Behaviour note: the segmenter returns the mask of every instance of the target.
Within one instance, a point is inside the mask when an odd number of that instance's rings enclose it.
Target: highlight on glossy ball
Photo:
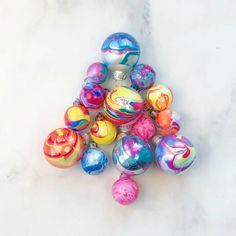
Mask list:
[[[80,105],[73,105],[67,109],[64,116],[64,120],[65,124],[68,128],[80,131],[88,127],[91,119],[88,111],[84,106]]]
[[[119,140],[118,140],[113,149],[112,154],[112,158],[113,162],[120,172],[129,176],[138,175],[143,173],[150,167],[153,158],[151,150],[148,144],[141,139],[140,137],[132,135],[127,136],[123,137]]]
[[[108,67],[111,71],[118,71],[118,73],[113,74],[114,78],[115,79],[120,80],[124,79],[124,77],[128,70],[135,65],[138,61],[140,54],[140,49],[139,45],[137,41],[134,37],[127,33],[122,32],[118,32],[111,35],[105,40],[103,44],[101,49],[103,61]]]
[[[156,123],[156,128],[159,134],[166,136],[166,135],[177,134],[177,133],[180,129],[180,119],[179,115],[175,112],[168,109],[162,111],[157,114],[155,119]]]
[[[112,195],[115,201],[123,205],[128,205],[132,203],[138,198],[139,192],[139,188],[136,182],[132,179],[128,177],[122,177],[116,181],[112,186]]]
[[[148,90],[147,95],[147,100],[148,102],[152,107],[155,111],[161,111],[166,109],[169,108],[172,103],[173,99],[173,95],[171,89],[163,85],[159,84],[159,85],[153,87]]]
[[[99,84],[93,83],[87,83],[82,89],[80,95],[80,101],[84,107],[85,106],[86,108],[95,109],[99,109],[102,105],[103,107],[104,100],[106,95],[104,90]]]
[[[156,78],[156,76],[155,72],[151,66],[144,64],[136,64],[132,69],[129,77],[133,88],[137,89],[138,90],[145,90],[151,87],[152,87],[155,82]]]
[[[93,141],[98,144],[102,145],[106,145],[112,143],[116,138],[117,134],[117,130],[116,126],[111,123],[110,121],[104,120],[99,120],[94,122],[90,129],[90,134]]]
[[[140,116],[144,106],[143,100],[139,93],[133,89],[132,88],[123,86],[124,87],[118,87],[111,90],[107,95],[104,104],[104,110],[106,118],[114,124],[119,125],[127,124],[131,124],[135,122],[139,117]]]
[[[186,137],[178,135],[169,135],[162,138],[156,148],[155,153],[156,164],[164,171],[171,174],[177,174],[181,173],[186,170],[191,166],[194,161],[196,157],[196,152],[195,148],[191,142],[191,141],[186,138]]]
[[[136,123],[134,123],[131,130],[131,134],[134,135],[135,135],[141,138],[146,142],[148,142],[154,135],[156,131],[155,125],[152,119],[147,116],[145,114],[141,116]]]
[[[94,83],[101,84],[105,82],[108,76],[108,69],[106,65],[103,63],[97,62],[90,65],[87,70],[87,77],[85,81],[87,83]]]
[[[59,128],[50,133],[47,137],[44,143],[43,149],[46,160],[51,164],[56,167],[61,168],[66,168],[70,167],[74,165],[79,161],[83,154],[84,148],[84,143],[82,137],[74,131],[70,129],[66,128]]]
[[[92,175],[97,175],[104,171],[107,165],[108,161],[106,154],[104,151],[98,148],[90,148],[86,149],[81,160],[81,165],[83,169],[87,174]]]

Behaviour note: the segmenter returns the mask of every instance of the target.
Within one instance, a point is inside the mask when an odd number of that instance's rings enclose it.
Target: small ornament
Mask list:
[[[104,120],[98,120],[94,122],[90,129],[91,138],[92,138],[95,143],[102,145],[106,145],[112,143],[115,139],[117,135],[117,131],[116,126],[111,123],[110,121]]]
[[[173,95],[171,90],[167,87],[159,84],[159,85],[153,87],[148,90],[147,95],[147,100],[148,102],[152,107],[155,111],[161,111],[166,109],[169,108],[172,103],[173,99]]]
[[[118,140],[113,149],[112,155],[112,159],[115,166],[119,169],[122,174],[125,174],[129,176],[142,174],[144,172],[148,169],[151,164],[153,159],[151,150],[148,144],[143,141],[142,139],[137,136],[130,135],[128,136],[123,137],[119,140]]]
[[[194,146],[193,145],[186,137],[178,135],[170,135],[163,137],[159,142],[156,147],[155,154],[156,164],[164,171],[171,174],[178,174],[184,171],[190,167],[194,161],[196,157],[196,151]]]
[[[126,124],[127,125],[135,122],[139,117],[140,116],[144,106],[142,97],[133,89],[128,87],[122,86],[124,87],[118,87],[114,89],[111,90],[107,95],[104,104],[104,109],[106,118],[114,124],[118,125],[122,125]]]
[[[85,79],[85,83],[92,83],[101,84],[105,82],[108,76],[108,69],[106,65],[102,63],[98,62],[96,63],[91,64],[87,70],[87,78]]]
[[[148,142],[154,135],[156,131],[155,125],[152,119],[150,118],[145,114],[141,116],[138,121],[134,124],[133,125],[131,130],[131,134],[134,135],[138,136],[144,140],[146,142]]]
[[[138,198],[139,192],[139,188],[136,182],[132,179],[126,176],[124,177],[122,177],[115,182],[114,183],[112,187],[112,195],[114,199],[114,200],[123,205],[128,205],[132,203]]]
[[[91,118],[90,118],[88,110],[83,106],[81,105],[74,105],[70,107],[69,107],[65,113],[64,118],[65,123],[68,128],[80,131],[88,127],[90,123]]]
[[[106,95],[104,90],[100,85],[93,83],[87,83],[82,89],[80,95],[80,100],[81,104],[85,106],[87,108],[94,109],[98,109],[102,106]]]
[[[175,112],[168,109],[166,110],[164,110],[158,113],[155,119],[156,123],[156,128],[159,134],[166,136],[167,135],[176,134],[180,129],[180,124],[179,126],[180,120],[180,119],[179,115]]]
[[[105,167],[106,168],[108,161],[106,154],[104,151],[96,147],[96,144],[90,144],[90,148],[86,149],[81,160],[81,165],[83,169],[87,174],[92,175],[97,175],[104,171]]]
[[[144,64],[138,64],[134,66],[130,73],[130,75],[129,77],[131,81],[132,85],[132,87],[139,91],[148,89],[152,87],[155,82],[156,78],[156,76],[155,72],[151,66]]]
[[[84,144],[83,139],[79,134],[72,130],[67,128],[59,128],[50,133],[46,139],[44,143],[44,147],[43,148],[45,157],[49,163],[56,167],[61,168],[65,168],[70,167],[74,165],[81,159],[84,149]]]
[[[111,35],[105,40],[101,48],[102,56],[104,62],[112,72],[114,80],[124,80],[128,71],[137,63],[140,55],[140,48],[138,43],[134,37],[129,34],[123,32],[119,32]]]

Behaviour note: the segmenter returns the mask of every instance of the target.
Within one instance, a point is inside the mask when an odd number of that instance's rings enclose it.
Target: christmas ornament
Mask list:
[[[85,83],[94,83],[101,84],[105,82],[108,76],[108,69],[106,65],[102,63],[98,62],[96,63],[91,64],[87,70],[87,78],[85,79]]]

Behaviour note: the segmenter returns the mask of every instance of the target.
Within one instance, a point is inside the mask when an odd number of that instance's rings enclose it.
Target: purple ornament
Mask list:
[[[87,70],[87,78],[85,79],[85,83],[95,83],[100,84],[104,83],[108,76],[108,69],[106,65],[102,63],[98,62],[91,64]]]

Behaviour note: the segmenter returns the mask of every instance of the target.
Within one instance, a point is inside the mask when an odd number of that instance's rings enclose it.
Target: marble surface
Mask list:
[[[83,235],[116,236],[120,235],[139,236],[143,235],[206,236],[236,235],[236,161],[234,149],[236,142],[236,97],[235,56],[236,26],[236,2],[232,0],[205,0],[196,1],[156,0],[146,1],[124,0],[96,0],[92,1],[86,0],[0,0],[0,99],[1,115],[0,142],[1,146],[0,165],[0,236],[16,236]],[[117,31],[124,31],[132,34],[139,40],[142,50],[141,62],[149,64],[154,67],[158,75],[158,82],[169,85],[173,90],[176,98],[172,107],[182,115],[182,132],[191,139],[197,148],[198,160],[190,172],[180,176],[171,176],[163,173],[154,166],[144,175],[136,177],[141,189],[139,201],[128,207],[123,207],[115,203],[111,197],[111,185],[118,177],[118,172],[111,163],[107,171],[97,177],[90,177],[83,173],[79,165],[67,170],[56,169],[48,164],[42,156],[42,143],[48,132],[63,125],[63,115],[65,110],[79,93],[86,69],[90,63],[100,60],[100,47],[106,35]]]

